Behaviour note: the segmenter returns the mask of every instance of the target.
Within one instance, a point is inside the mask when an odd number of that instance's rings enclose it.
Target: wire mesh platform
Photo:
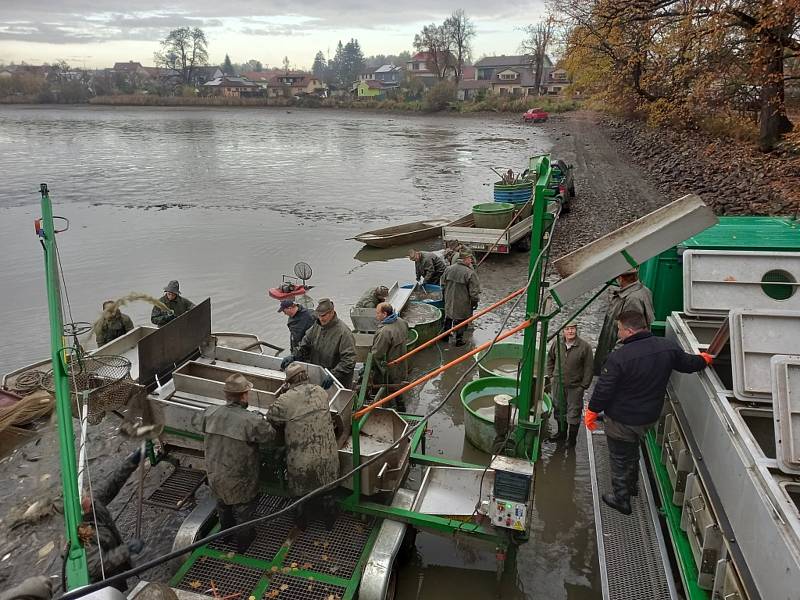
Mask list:
[[[173,587],[212,597],[216,597],[210,582],[218,589],[217,597],[222,598],[232,594],[244,599],[253,596],[260,599],[280,598],[280,600],[348,600],[354,598],[368,555],[372,548],[378,533],[375,519],[363,520],[348,513],[338,514],[332,528],[326,529],[323,521],[312,518],[305,530],[297,529],[291,512],[255,526],[257,536],[244,553],[237,554],[234,541],[220,539],[195,551],[171,581]],[[256,512],[259,516],[273,513],[289,505],[292,500],[263,494],[259,499]]]
[[[172,473],[157,487],[143,503],[173,510],[179,510],[193,498],[194,494],[207,477],[205,471],[177,466]]]
[[[632,515],[626,516],[607,506],[601,499],[602,494],[612,492],[608,452],[605,434],[600,425],[594,433],[587,431],[591,478],[603,597],[607,600],[666,600],[677,599],[673,578],[652,495],[645,477],[647,472],[643,461],[640,456],[639,496],[631,498]]]

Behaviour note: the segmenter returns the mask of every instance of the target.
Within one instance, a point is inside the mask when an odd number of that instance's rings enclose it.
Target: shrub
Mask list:
[[[448,108],[455,97],[456,93],[455,85],[451,82],[447,81],[443,81],[434,85],[427,93],[424,99],[425,110],[431,112],[437,112]]]

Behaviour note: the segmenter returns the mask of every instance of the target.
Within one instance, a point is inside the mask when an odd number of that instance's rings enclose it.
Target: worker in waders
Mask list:
[[[132,565],[131,559],[133,555],[140,553],[144,546],[143,540],[135,539],[124,541],[107,506],[115,498],[130,476],[137,468],[142,458],[140,450],[136,450],[102,483],[93,487],[92,493],[85,491],[81,497],[82,521],[78,528],[78,536],[86,552],[90,582],[94,583],[131,569]],[[121,591],[126,591],[127,584],[123,579],[112,586]]]
[[[684,352],[675,341],[653,335],[649,330],[646,318],[639,312],[625,311],[617,318],[618,336],[623,345],[610,354],[603,367],[585,414],[585,425],[591,431],[595,430],[599,413],[604,412],[604,430],[609,452],[612,492],[601,495],[604,503],[625,515],[631,514],[630,496],[638,496],[639,460],[640,444],[647,430],[654,426],[662,411],[668,381],[673,370],[685,373],[699,372],[712,362],[712,357],[705,352],[697,355]]]
[[[471,253],[461,253],[454,264],[445,269],[440,282],[443,293],[445,308],[445,317],[442,331],[446,331],[470,317],[478,305],[480,294],[480,284],[477,273],[472,267],[475,259]],[[456,346],[464,346],[464,327],[455,332]],[[449,342],[449,335],[442,341]]]
[[[121,312],[113,300],[108,300],[103,303],[102,308],[103,311],[101,319],[95,326],[95,334],[98,348],[120,337],[134,328],[133,322],[129,316]]]
[[[364,293],[355,305],[355,308],[374,308],[379,304],[387,300],[389,293],[389,289],[385,286],[381,285],[367,290]]]
[[[423,285],[430,284],[439,286],[441,277],[447,266],[443,258],[433,252],[426,252],[413,249],[409,251],[409,259],[415,263],[415,280]]]
[[[604,321],[599,337],[594,359],[594,374],[599,375],[609,353],[613,351],[618,344],[616,319],[625,311],[633,311],[641,313],[645,318],[648,328],[654,320],[654,312],[652,292],[638,280],[638,268],[632,268],[617,276],[619,287],[611,292],[608,306]]]
[[[281,369],[285,370],[293,362],[297,360],[318,365],[327,369],[334,375],[325,378],[321,385],[323,389],[327,389],[333,384],[333,376],[346,388],[350,389],[352,385],[355,366],[357,357],[354,336],[347,325],[339,319],[334,309],[334,302],[328,298],[322,298],[315,310],[317,321],[306,333],[296,351],[282,360]]]
[[[242,374],[234,373],[226,379],[223,389],[226,401],[226,405],[209,407],[205,410],[203,421],[205,459],[209,485],[217,501],[217,511],[222,531],[254,518],[259,491],[258,481],[261,464],[259,445],[274,441],[275,434],[269,423],[260,413],[248,410],[248,395],[253,386]],[[233,536],[239,552],[244,553],[255,538],[256,532],[254,527],[237,530]]]
[[[578,328],[576,324],[567,324],[548,350],[547,367],[546,371],[558,427],[557,432],[547,440],[553,442],[567,440],[570,447],[575,447],[580,424],[584,394],[590,385],[593,377],[592,345],[578,336]]]
[[[406,381],[408,375],[407,370],[407,363],[404,361],[392,366],[386,364],[405,354],[409,328],[407,322],[398,315],[389,303],[383,302],[376,307],[376,319],[379,324],[373,340],[371,351],[374,359],[373,384],[380,385],[397,386]],[[400,411],[405,412],[405,405],[401,397],[397,397],[394,404]],[[396,391],[390,387],[389,392]]]
[[[164,325],[195,307],[194,303],[182,296],[180,290],[178,280],[171,280],[164,289],[164,295],[158,300],[166,306],[166,310],[156,306],[153,307],[151,314],[151,322],[159,327]]]
[[[308,330],[316,321],[314,315],[307,309],[297,304],[292,299],[285,299],[281,301],[278,312],[288,316],[287,324],[290,334],[290,352],[294,353],[297,349],[305,334]]]
[[[297,362],[286,367],[286,383],[276,392],[276,400],[268,409],[267,419],[277,433],[278,442],[281,446],[281,436],[286,452],[287,482],[289,496],[297,498],[303,496],[336,480],[339,475],[339,458],[333,422],[330,414],[328,393],[319,386],[309,382],[306,367]],[[321,514],[328,530],[332,528],[335,518],[334,501],[330,493],[323,493],[312,498],[299,506],[296,512],[296,524],[304,530],[312,516]]]

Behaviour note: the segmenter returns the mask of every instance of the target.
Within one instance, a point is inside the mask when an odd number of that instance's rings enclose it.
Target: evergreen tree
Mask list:
[[[344,57],[344,48],[341,39],[338,43],[334,58],[329,62],[330,82],[342,88],[343,75],[342,71],[345,60]]]
[[[221,67],[221,69],[225,75],[231,76],[235,75],[235,71],[230,58],[226,53],[224,61]]]
[[[327,62],[323,53],[320,51],[316,54],[312,68],[312,71],[315,77],[321,80],[325,80],[326,76],[326,72],[328,68]]]

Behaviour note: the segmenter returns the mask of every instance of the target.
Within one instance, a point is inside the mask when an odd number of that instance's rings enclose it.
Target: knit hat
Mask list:
[[[180,296],[179,282],[176,280],[171,280],[164,289],[163,291],[173,293]]]

